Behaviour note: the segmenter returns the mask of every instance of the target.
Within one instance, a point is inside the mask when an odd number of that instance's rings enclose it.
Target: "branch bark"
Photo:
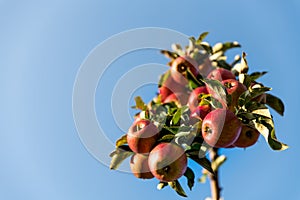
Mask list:
[[[215,175],[210,174],[209,177],[210,181],[210,185],[211,189],[212,200],[220,200],[221,193],[221,189],[219,183],[219,176],[218,169],[215,169]],[[210,156],[211,162],[213,162],[218,158],[219,154],[218,155],[218,150],[217,148],[213,148],[210,152]]]

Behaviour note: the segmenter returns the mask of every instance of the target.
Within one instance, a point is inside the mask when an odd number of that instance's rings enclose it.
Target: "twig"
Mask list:
[[[212,200],[220,200],[221,190],[220,186],[219,185],[219,179],[218,172],[218,168],[214,170],[215,174],[215,175],[210,174],[209,177],[210,181],[210,185],[211,189]],[[210,156],[211,162],[213,162],[217,159],[219,155],[218,154],[218,150],[217,148],[213,148],[210,152]]]

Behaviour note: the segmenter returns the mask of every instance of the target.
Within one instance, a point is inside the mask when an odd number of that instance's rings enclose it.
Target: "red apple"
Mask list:
[[[208,94],[208,92],[206,86],[201,86],[197,88],[192,91],[189,97],[188,102],[189,107],[192,112],[198,107],[200,102],[201,102],[201,96],[204,94]]]
[[[207,144],[213,147],[221,148],[222,147],[226,147],[231,145],[236,141],[240,134],[242,125],[240,121],[237,117],[232,111],[225,109],[216,109],[207,114],[202,123],[202,135],[204,139]]]
[[[195,118],[203,120],[210,111],[211,113],[211,106],[209,105],[201,105],[203,106],[199,106],[191,113],[190,117],[191,115],[191,118]]]
[[[131,170],[135,177],[143,179],[150,179],[154,177],[150,170],[148,163],[148,155],[140,154],[136,154],[132,156],[130,162],[130,166]]]
[[[153,123],[148,120],[147,120],[141,119],[143,120],[138,120],[134,121],[132,125],[129,129],[127,135],[127,142],[131,150],[136,153],[149,153],[152,149],[155,144],[159,134],[159,130],[158,129]]]
[[[187,168],[187,157],[185,153],[183,148],[176,144],[172,143],[160,143],[150,152],[149,159],[148,158],[149,167],[153,175],[159,180],[164,182],[168,182],[176,180],[182,176],[185,172]]]
[[[180,84],[186,84],[188,83],[187,76],[187,70],[189,69],[196,78],[199,73],[198,70],[198,64],[195,60],[188,56],[177,57],[172,63],[171,70],[171,75],[176,82]]]
[[[231,102],[229,106],[229,109],[234,112],[235,112],[235,106],[237,106],[239,97],[243,93],[247,90],[246,86],[241,83],[238,81],[234,79],[228,79],[223,81],[222,82],[222,83],[225,87],[227,91],[228,95],[231,95]]]
[[[181,106],[186,105],[189,97],[189,93],[173,93],[167,97],[163,102],[164,103],[169,103],[174,102],[179,106]]]
[[[188,87],[187,88],[187,83],[183,83],[181,84],[175,81],[172,76],[168,76],[165,81],[164,81],[159,89],[159,94],[161,98],[161,100],[163,103],[165,99],[170,95],[174,93],[189,93],[190,91]]]
[[[222,68],[218,68],[212,71],[208,74],[207,78],[211,79],[216,80],[222,81],[228,79],[235,79],[235,75],[229,70]]]
[[[257,141],[259,137],[260,133],[257,130],[245,125],[243,125],[242,128],[240,135],[233,145],[236,147],[245,148],[254,145]]]

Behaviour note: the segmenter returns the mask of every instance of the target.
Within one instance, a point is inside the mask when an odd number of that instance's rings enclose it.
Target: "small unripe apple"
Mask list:
[[[171,75],[176,82],[182,84],[187,84],[187,70],[189,69],[190,71],[196,78],[199,73],[198,70],[198,64],[195,60],[188,56],[182,56],[177,58],[172,62],[171,71]]]
[[[245,125],[243,125],[242,128],[240,135],[233,145],[233,146],[243,148],[249,147],[255,144],[256,143],[258,139],[260,134],[257,130]]]
[[[208,74],[207,78],[211,79],[216,80],[222,81],[228,79],[235,79],[235,75],[229,70],[222,68],[218,68],[212,71]]]
[[[132,156],[130,162],[130,166],[131,170],[135,177],[143,179],[150,179],[154,177],[150,170],[148,163],[148,155],[140,154],[136,154]]]
[[[201,102],[201,96],[205,94],[209,94],[208,93],[206,86],[201,86],[197,88],[192,91],[189,97],[188,102],[189,107],[192,113],[197,107],[198,107],[200,102]]]
[[[231,102],[229,106],[229,109],[234,112],[235,112],[235,106],[237,106],[238,102],[238,100],[241,94],[245,92],[247,89],[245,85],[234,79],[228,79],[223,81],[222,82],[222,83],[225,87],[227,91],[228,95],[231,95]]]
[[[138,120],[134,121],[132,125],[129,129],[127,135],[127,142],[131,150],[136,153],[148,153],[151,151],[155,144],[159,134],[159,130],[151,121],[142,119],[143,120]]]
[[[185,172],[187,168],[187,157],[185,153],[183,148],[176,144],[172,143],[160,143],[150,152],[148,161],[149,165],[149,167],[153,175],[159,180],[164,182],[168,182],[176,180],[182,176]]]
[[[240,121],[235,114],[231,111],[227,109],[216,109],[207,114],[202,123],[202,134],[203,138],[207,144],[213,147],[221,148],[222,147],[226,147],[231,145],[236,141],[240,134],[242,125]]]

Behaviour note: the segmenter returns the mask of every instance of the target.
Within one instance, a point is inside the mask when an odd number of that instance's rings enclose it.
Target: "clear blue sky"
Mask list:
[[[169,188],[157,192],[155,180],[141,181],[126,173],[111,171],[89,154],[79,139],[73,119],[72,108],[72,97],[73,85],[80,65],[94,47],[112,35],[129,29],[150,26],[174,29],[188,35],[196,36],[203,31],[209,31],[208,41],[212,43],[237,40],[242,44],[243,48],[235,52],[247,51],[249,64],[253,71],[270,71],[261,81],[273,88],[272,93],[282,98],[286,105],[285,117],[281,117],[273,112],[278,138],[289,144],[291,148],[284,152],[272,152],[262,138],[255,146],[246,150],[227,150],[223,152],[229,157],[221,170],[221,184],[223,188],[223,194],[226,200],[235,200],[270,199],[274,200],[291,199],[300,199],[298,170],[300,166],[299,161],[299,113],[300,91],[298,85],[300,69],[299,67],[300,1],[259,0],[247,1],[243,0],[211,1],[196,0],[184,1],[136,1],[69,1],[32,1],[0,0],[0,87],[1,91],[0,106],[0,199],[45,200],[66,200],[127,199],[136,200],[182,199]],[[134,67],[140,64],[155,62],[163,64],[168,61],[153,50],[128,55],[114,63],[112,74],[122,75],[118,69],[123,66]],[[181,179],[190,199],[203,199],[209,195],[209,185],[197,183],[191,193]],[[106,123],[111,134],[110,138],[114,139],[123,134],[110,119],[110,114],[108,109]],[[149,86],[135,92],[147,98],[155,93],[154,87]],[[111,92],[109,87],[102,90],[98,87],[96,97],[97,102],[101,102],[102,95]],[[98,119],[106,116],[98,109],[102,106],[96,103]],[[196,175],[200,174],[201,167],[196,167]]]

